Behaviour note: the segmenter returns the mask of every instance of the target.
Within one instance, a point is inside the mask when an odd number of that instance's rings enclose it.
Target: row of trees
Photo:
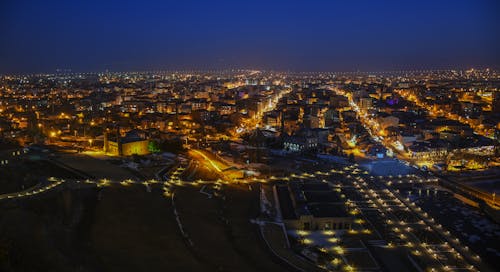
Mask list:
[[[150,141],[148,145],[148,149],[151,153],[166,152],[177,154],[182,152],[185,151],[182,140],[179,138],[171,138],[173,139],[168,139],[161,141],[154,140]]]

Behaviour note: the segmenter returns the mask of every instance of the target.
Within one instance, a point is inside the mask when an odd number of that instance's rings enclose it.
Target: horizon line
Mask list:
[[[4,77],[7,76],[39,76],[62,75],[88,75],[111,74],[129,73],[132,74],[154,74],[171,73],[173,74],[178,73],[183,74],[194,73],[203,74],[201,73],[212,74],[224,73],[245,72],[278,73],[289,74],[305,74],[303,75],[311,74],[339,74],[343,75],[350,74],[386,74],[417,73],[453,72],[451,71],[460,72],[473,70],[494,72],[498,72],[498,70],[494,68],[484,67],[479,68],[473,67],[468,68],[458,68],[436,69],[419,69],[397,70],[386,70],[372,71],[361,70],[351,71],[303,71],[264,69],[242,68],[214,69],[172,69],[138,70],[120,71],[107,69],[103,71],[93,71],[75,72],[70,69],[59,69],[66,71],[56,72],[43,72],[21,73],[1,73],[0,76]]]

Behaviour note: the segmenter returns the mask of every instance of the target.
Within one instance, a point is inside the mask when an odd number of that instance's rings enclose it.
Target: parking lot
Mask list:
[[[350,256],[352,252],[366,252],[375,263],[382,267],[391,266],[376,252],[395,249],[399,253],[394,255],[399,266],[405,267],[405,270],[433,270],[495,271],[478,256],[474,247],[469,248],[465,246],[457,232],[452,230],[451,224],[444,224],[441,219],[457,222],[450,219],[440,207],[420,199],[435,199],[442,196],[443,192],[437,189],[437,180],[433,178],[426,178],[413,174],[381,176],[372,176],[364,170],[354,166],[347,166],[341,169],[332,169],[326,171],[292,176],[291,180],[311,180],[327,182],[341,195],[350,211],[361,224],[354,224],[351,231],[342,233],[336,233],[336,245],[326,244],[332,262],[336,259],[342,260],[346,266],[363,269],[376,269],[377,265],[369,266],[366,256],[362,257],[358,254]],[[319,238],[314,234],[307,234],[295,238],[307,248],[315,247],[320,249],[326,245],[321,241],[328,241],[327,237]],[[473,225],[488,230],[485,234],[498,236],[498,230],[487,224],[478,217]],[[462,206],[451,198],[442,200],[450,203],[446,205],[451,209],[456,206],[457,212]],[[494,241],[484,250],[494,251]],[[467,215],[461,211],[462,219],[456,218],[465,226],[463,217]],[[476,242],[480,240],[472,236]]]

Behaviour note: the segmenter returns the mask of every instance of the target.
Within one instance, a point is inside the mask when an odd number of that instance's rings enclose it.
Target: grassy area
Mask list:
[[[4,211],[0,214],[0,271],[173,271],[287,271],[282,265],[277,263],[261,239],[257,226],[248,220],[257,217],[259,210],[257,185],[250,191],[248,185],[236,185],[226,186],[224,190],[226,202],[219,198],[210,198],[199,192],[199,188],[186,187],[176,190],[176,205],[184,228],[194,246],[190,246],[181,234],[174,216],[172,202],[161,195],[159,189],[155,189],[150,193],[146,192],[145,187],[132,185],[128,187],[114,186],[101,189],[100,197],[86,200],[84,211],[78,211],[82,206],[78,203],[68,212],[63,209],[61,195],[55,195],[47,199],[33,201],[33,209],[26,205],[22,210]],[[61,226],[71,226],[78,241],[65,244],[64,231],[70,228]],[[45,205],[34,205],[41,202]],[[2,262],[8,262],[4,267]]]
[[[76,175],[68,171],[43,160],[35,161],[21,161],[15,164],[6,165],[0,168],[0,194],[20,191],[29,187],[33,186],[44,179],[52,176],[62,178],[78,178]]]
[[[81,154],[68,154],[60,153],[59,161],[64,164],[75,169],[86,173],[96,178],[105,178],[118,180],[122,180],[127,179],[133,176],[131,172],[124,169],[119,166],[105,160],[99,159],[94,158],[90,156]]]
[[[34,198],[25,200],[21,204],[13,202],[6,203],[0,210],[0,271],[98,271],[99,263],[92,252],[88,251],[86,247],[87,239],[87,219],[92,206],[85,203],[93,203],[94,192],[89,189],[76,192],[68,192],[55,194],[50,197],[38,199]]]
[[[176,205],[183,225],[191,240],[198,255],[211,267],[221,271],[283,271],[283,268],[274,262],[259,237],[256,226],[252,225],[249,220],[258,215],[258,197],[256,189],[250,192],[247,185],[231,185],[224,188],[225,201],[220,198],[209,198],[205,195],[192,188],[181,188],[176,191]]]
[[[191,253],[181,236],[174,217],[170,199],[165,199],[157,192],[147,193],[143,187],[132,187],[126,188],[113,188],[105,189],[102,193],[102,199],[97,203],[95,218],[91,234],[91,245],[103,263],[104,271],[206,271],[206,267]]]
[[[254,224],[249,223],[249,219],[257,217],[260,209],[259,204],[259,186],[255,184],[250,187],[251,191],[247,185],[234,185],[226,186],[226,203],[225,214],[229,221],[229,234],[232,239],[233,247],[243,256],[256,265],[259,271],[283,271],[284,269],[270,260],[271,254],[264,242],[260,237],[260,233],[258,227]]]

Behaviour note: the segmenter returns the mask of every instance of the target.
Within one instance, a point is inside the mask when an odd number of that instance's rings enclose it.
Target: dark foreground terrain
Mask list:
[[[174,201],[169,197],[165,197],[158,186],[149,193],[143,185],[113,186],[109,187],[59,191],[28,199],[0,202],[0,271],[285,271],[284,267],[275,260],[260,237],[257,226],[249,221],[259,215],[259,185],[226,185],[216,193],[213,189],[196,186],[179,187],[175,190]],[[69,173],[54,168],[52,174],[72,178]],[[12,173],[4,183],[10,183],[16,176]],[[179,229],[181,224],[184,234]]]

